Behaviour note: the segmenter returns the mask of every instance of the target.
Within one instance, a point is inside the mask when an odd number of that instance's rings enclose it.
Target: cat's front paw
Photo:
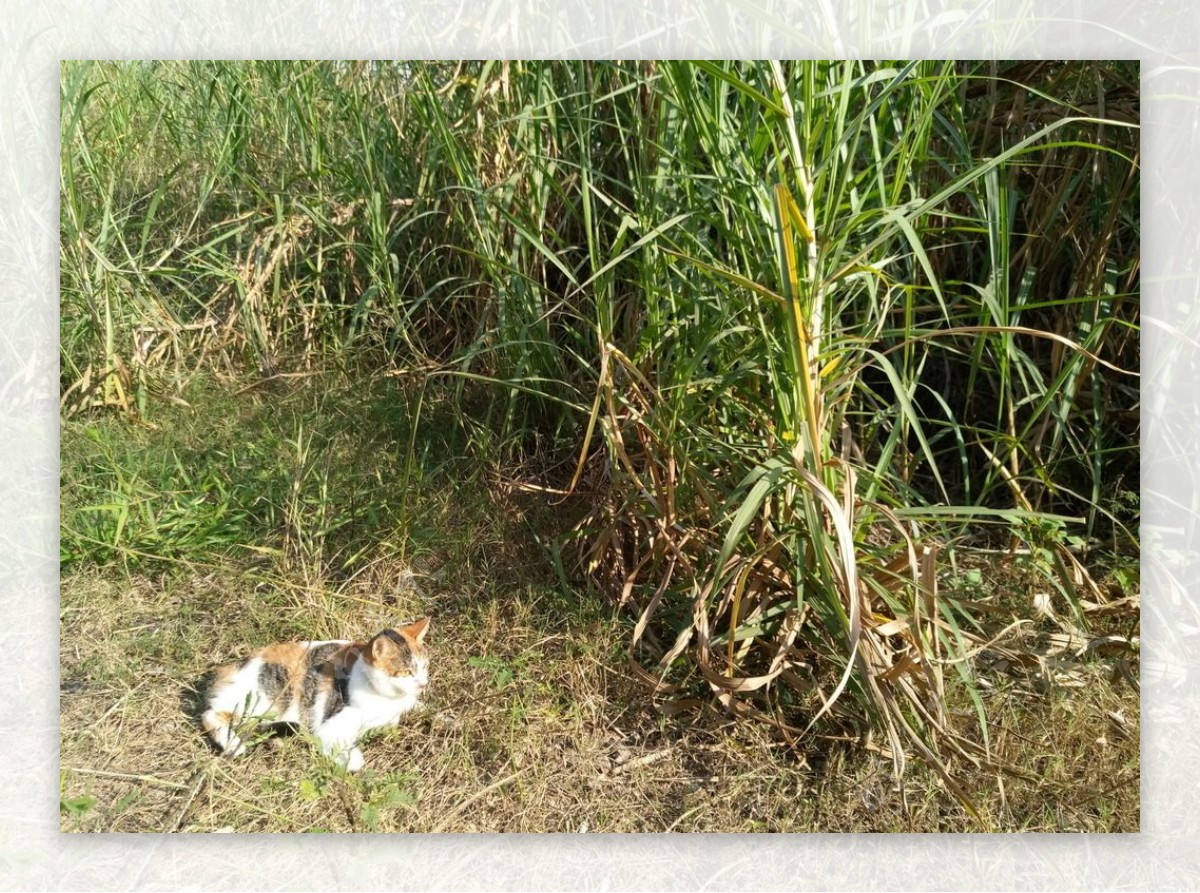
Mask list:
[[[230,758],[238,757],[244,754],[247,749],[246,743],[241,738],[234,736],[230,736],[222,751],[223,755]]]
[[[362,752],[358,747],[354,747],[347,751],[343,752],[339,757],[338,761],[347,772],[357,772],[361,770],[364,764],[364,757]]]

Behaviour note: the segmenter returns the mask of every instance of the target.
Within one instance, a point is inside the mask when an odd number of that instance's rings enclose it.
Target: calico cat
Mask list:
[[[396,630],[387,628],[364,643],[341,640],[275,644],[260,650],[241,663],[220,667],[208,692],[208,708],[202,716],[202,725],[226,755],[239,756],[246,748],[243,735],[260,725],[291,722],[315,734],[323,751],[350,772],[359,771],[364,758],[356,743],[366,731],[394,724],[400,716],[420,705],[419,696],[428,683],[428,657],[424,643],[430,619],[426,618]]]

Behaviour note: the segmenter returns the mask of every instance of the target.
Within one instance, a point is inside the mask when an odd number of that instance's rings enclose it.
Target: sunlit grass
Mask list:
[[[1138,76],[1136,63],[772,62],[64,63],[62,75],[62,383],[64,412],[79,419],[106,409],[153,423],[202,375],[289,388],[328,368],[395,384],[412,419],[380,467],[415,486],[417,429],[451,424],[459,453],[519,469],[571,518],[550,548],[557,569],[629,609],[631,665],[666,710],[711,696],[729,712],[763,720],[791,743],[810,735],[878,737],[899,773],[914,752],[951,778],[950,758],[990,763],[986,710],[967,659],[988,637],[972,608],[941,597],[938,578],[973,550],[1030,562],[1081,628],[1106,595],[1091,573],[1095,550],[1136,551],[1138,391]],[[369,481],[345,487],[338,441],[317,441],[303,418],[289,418],[271,443],[267,479],[232,483],[205,464],[163,463],[159,480],[125,477],[117,455],[103,474],[72,482],[63,558],[78,561],[147,555],[178,559],[218,541],[277,550],[305,580],[363,555],[347,528],[372,513]],[[967,691],[979,735],[969,741],[947,721],[947,686]],[[437,390],[436,419],[423,401],[428,387]]]

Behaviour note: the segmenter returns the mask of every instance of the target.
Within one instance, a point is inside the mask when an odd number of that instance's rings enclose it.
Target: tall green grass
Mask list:
[[[978,618],[937,589],[941,557],[973,545],[1027,555],[1069,604],[1102,597],[1079,555],[1097,540],[1136,544],[1138,245],[1137,64],[1120,62],[509,62],[469,63],[64,63],[62,75],[62,385],[67,413],[110,407],[145,416],[197,373],[272,376],[334,366],[451,388],[485,458],[521,462],[577,511],[569,534],[582,573],[633,615],[631,667],[677,707],[706,691],[733,712],[766,720],[792,741],[815,729],[879,735],[899,770],[913,751],[949,773],[948,754],[988,761],[982,701],[974,739],[953,730],[943,708],[947,672],[973,685],[965,654],[982,641]]]

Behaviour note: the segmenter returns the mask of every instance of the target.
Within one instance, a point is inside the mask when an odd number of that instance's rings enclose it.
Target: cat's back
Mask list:
[[[269,677],[292,677],[304,674],[333,658],[354,642],[347,640],[314,640],[276,643],[260,648],[239,661],[228,663],[217,670],[215,685],[239,676],[264,674]]]
[[[258,649],[241,661],[227,664],[217,670],[209,691],[209,700],[214,709],[230,711],[250,698],[257,710],[272,713],[282,721],[306,721],[315,701],[327,699],[339,666],[350,667],[357,658],[358,645],[348,640],[315,640],[277,643]]]

